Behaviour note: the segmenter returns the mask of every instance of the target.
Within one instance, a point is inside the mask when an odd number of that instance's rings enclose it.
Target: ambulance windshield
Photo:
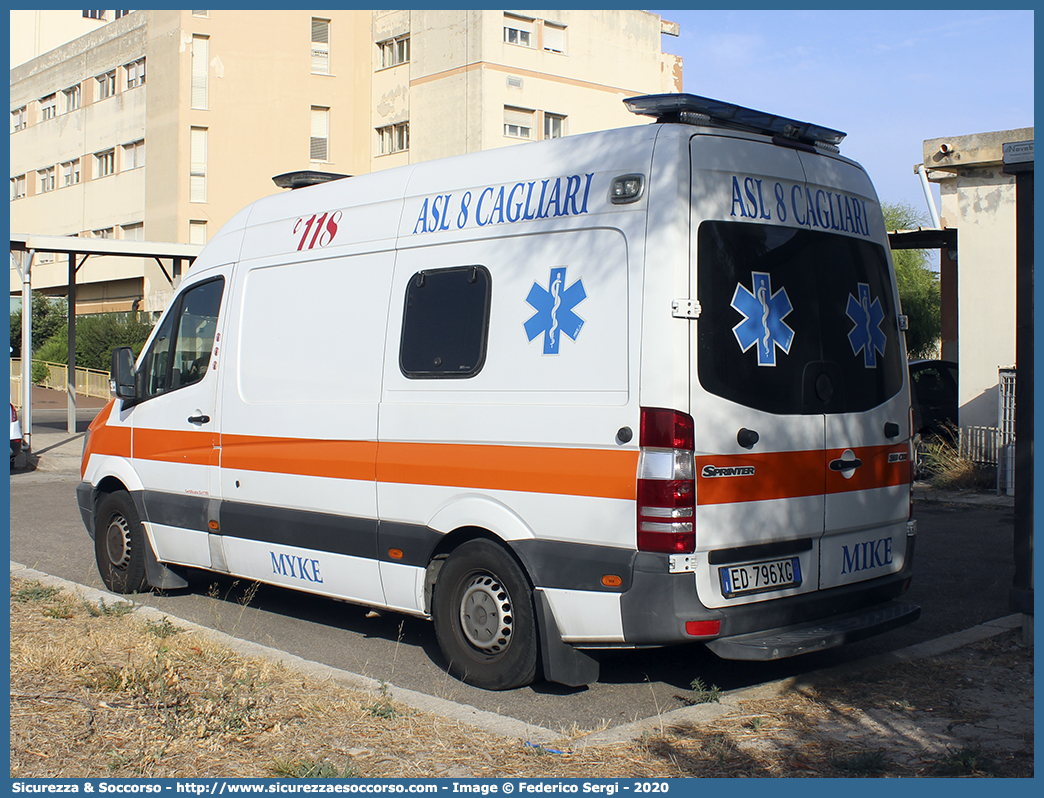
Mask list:
[[[698,230],[698,296],[702,309],[698,324],[698,378],[704,390],[750,407],[777,414],[861,412],[879,405],[901,390],[903,364],[891,281],[886,254],[880,245],[850,236],[792,228],[740,222],[705,221]]]

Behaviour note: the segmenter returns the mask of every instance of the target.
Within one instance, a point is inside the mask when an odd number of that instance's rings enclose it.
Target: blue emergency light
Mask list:
[[[635,114],[651,116],[658,122],[670,122],[725,127],[779,137],[812,145],[823,144],[835,147],[845,138],[846,133],[828,128],[692,94],[672,93],[628,98],[624,100],[626,107]]]

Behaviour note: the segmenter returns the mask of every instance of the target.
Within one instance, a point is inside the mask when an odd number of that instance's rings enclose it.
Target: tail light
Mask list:
[[[11,423],[17,422],[18,418],[16,410],[13,404],[11,404]]]
[[[639,551],[679,554],[695,551],[695,496],[694,423],[690,415],[670,410],[642,408],[641,412],[640,447],[637,486],[637,547]]]

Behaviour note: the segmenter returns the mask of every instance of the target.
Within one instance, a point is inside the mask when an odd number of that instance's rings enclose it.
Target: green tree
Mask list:
[[[927,250],[893,250],[892,255],[903,313],[909,318],[909,327],[905,335],[910,359],[931,357],[935,353],[941,334],[941,299],[939,275],[930,268]],[[887,230],[911,229],[925,225],[926,220],[908,204],[882,202],[881,207]]]
[[[35,353],[67,323],[67,300],[63,297],[50,297],[33,290],[31,303],[32,307],[32,341]],[[10,313],[10,345],[13,349],[13,355],[17,356],[21,349],[22,323],[22,309]]]

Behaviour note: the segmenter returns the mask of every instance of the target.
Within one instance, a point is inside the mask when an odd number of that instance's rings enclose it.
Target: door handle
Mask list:
[[[743,448],[750,450],[757,444],[760,438],[758,432],[747,428],[741,428],[737,435],[737,444]]]
[[[832,470],[841,472],[861,467],[862,463],[857,457],[857,459],[847,460],[840,459],[834,460],[829,463],[829,468]]]
[[[205,424],[210,422],[210,416],[201,414],[188,417],[188,422],[194,424],[200,425],[201,424]]]

